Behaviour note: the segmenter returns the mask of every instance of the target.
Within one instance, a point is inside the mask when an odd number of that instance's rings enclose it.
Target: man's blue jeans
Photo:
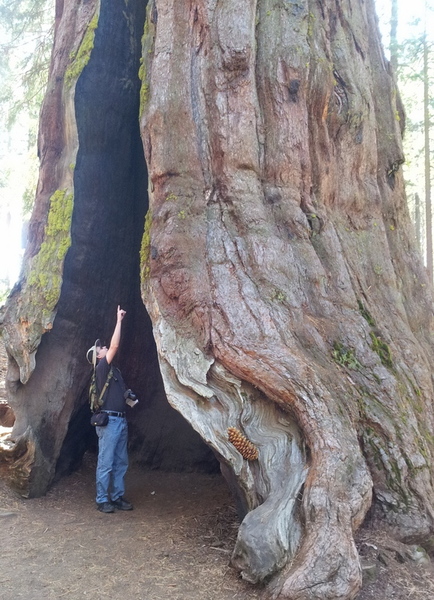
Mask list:
[[[127,422],[126,418],[110,416],[107,426],[95,428],[99,439],[98,446],[99,446],[98,459],[96,473],[96,500],[97,504],[116,500],[125,494],[124,479],[128,466],[127,442],[128,436]]]

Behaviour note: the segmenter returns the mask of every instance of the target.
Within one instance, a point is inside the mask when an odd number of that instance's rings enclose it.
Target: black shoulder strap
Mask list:
[[[98,407],[102,406],[103,402],[103,398],[111,379],[113,376],[113,367],[111,366],[105,383],[103,388],[99,396],[98,401]]]

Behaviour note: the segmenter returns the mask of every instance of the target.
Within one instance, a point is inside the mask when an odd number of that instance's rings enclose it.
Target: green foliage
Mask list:
[[[3,188],[7,187],[8,177],[9,179],[10,173],[10,169],[2,169],[0,172],[0,189]]]
[[[333,347],[332,356],[335,362],[341,365],[351,369],[360,369],[362,366],[355,356],[355,352],[353,348],[348,348],[339,342],[335,341]]]
[[[381,276],[383,273],[383,269],[381,265],[377,264],[375,264],[373,268],[374,272],[376,275]]]
[[[9,0],[0,0],[0,73],[2,84],[0,92],[0,113],[8,130],[23,112],[37,120],[44,92],[46,87],[53,37],[54,9],[52,0],[23,0],[13,2]]]
[[[10,288],[9,283],[7,280],[3,279],[1,280],[0,281],[0,307],[4,304],[10,292]]]
[[[33,207],[38,178],[39,170],[39,162],[35,156],[36,160],[31,161],[28,167],[27,172],[27,183],[26,188],[23,194],[22,201],[22,213],[24,217],[30,216]]]
[[[286,294],[281,290],[276,288],[275,288],[271,296],[271,300],[274,301],[281,303],[285,302],[287,298]]]
[[[393,370],[393,364],[391,352],[389,347],[381,338],[376,332],[372,331],[371,330],[370,335],[372,343],[372,349],[378,354],[383,365],[388,368]],[[371,315],[364,305],[361,300],[357,300],[360,312],[369,325],[374,328],[376,327],[376,323]]]
[[[53,40],[54,8],[54,0],[0,0],[0,136],[3,141],[8,140],[8,152],[2,156],[1,177],[1,186],[13,189],[18,173],[22,173],[15,163],[26,164],[27,172],[31,172],[24,195],[24,214],[28,214],[33,206],[36,184],[34,173],[39,165],[36,153],[36,140],[40,109],[47,83],[50,59]],[[16,202],[20,203],[20,195],[15,194]],[[28,138],[23,142],[23,128]],[[15,135],[16,128],[21,132],[19,137]],[[21,157],[14,162],[15,156]]]

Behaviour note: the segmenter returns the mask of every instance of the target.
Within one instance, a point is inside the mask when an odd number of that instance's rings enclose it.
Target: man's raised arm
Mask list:
[[[106,355],[106,359],[109,364],[111,363],[118,350],[120,342],[121,332],[121,327],[122,321],[126,313],[126,311],[120,308],[118,304],[117,311],[117,320],[115,328],[111,339],[109,348]]]

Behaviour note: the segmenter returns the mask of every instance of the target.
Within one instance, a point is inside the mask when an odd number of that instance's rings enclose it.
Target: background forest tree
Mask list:
[[[404,149],[406,161],[404,168],[407,196],[419,244],[432,281],[432,261],[433,251],[432,239],[431,172],[433,139],[432,126],[432,112],[433,108],[432,89],[432,74],[433,62],[432,55],[433,5],[429,0],[420,0],[410,6],[397,0],[391,2],[378,2],[382,22],[384,41],[390,52],[392,68],[395,72],[406,114],[404,138]],[[390,30],[387,30],[390,16]]]
[[[0,213],[1,219],[0,302],[3,302],[18,275],[22,249],[25,243],[25,225],[33,208],[39,165],[37,154],[37,134],[40,108],[46,87],[53,35],[54,7],[54,0],[29,0],[9,1],[1,0],[0,5],[0,78],[1,82],[0,101]]]
[[[158,0],[147,3],[131,2],[121,9],[111,2],[59,2],[49,84],[42,111],[40,137],[41,171],[21,280],[11,294],[2,316],[3,336],[9,356],[8,389],[17,420],[2,457],[8,460],[10,481],[25,495],[39,495],[75,461],[71,454],[85,414],[86,370],[77,357],[89,346],[89,333],[107,325],[107,314],[119,300],[131,305],[133,345],[124,345],[123,359],[140,392],[146,395],[147,376],[158,371],[169,401],[214,452],[236,497],[242,521],[232,561],[249,582],[268,581],[276,596],[289,599],[354,598],[361,584],[360,565],[353,536],[372,504],[404,539],[425,542],[433,535],[434,494],[432,484],[434,421],[431,402],[433,391],[432,291],[415,244],[404,193],[401,129],[403,116],[393,74],[382,52],[373,1],[338,5],[330,1],[280,3],[264,0],[251,7],[240,1],[191,3],[188,10],[175,0]],[[258,460],[248,461],[227,434],[234,427],[258,448]],[[135,447],[139,456],[149,444],[146,415],[138,413]],[[140,56],[141,90],[136,76]]]
[[[424,199],[421,207],[425,206],[425,219],[424,236],[419,233],[419,246],[425,249],[426,262],[431,281],[433,270],[432,209],[431,193],[432,167],[432,119],[433,99],[431,94],[432,86],[432,70],[433,66],[432,43],[429,39],[428,34],[429,19],[427,9],[427,17],[425,21],[423,31],[417,37],[405,40],[400,53],[400,61],[397,73],[408,109],[407,130],[407,142],[409,149],[409,173],[413,167],[413,172],[418,173],[413,182],[408,182],[408,194],[414,207],[416,231],[422,231],[415,214],[420,213],[420,198]],[[415,96],[411,94],[411,90],[417,91],[417,96],[419,103],[415,104]],[[420,104],[420,96],[424,99]]]

